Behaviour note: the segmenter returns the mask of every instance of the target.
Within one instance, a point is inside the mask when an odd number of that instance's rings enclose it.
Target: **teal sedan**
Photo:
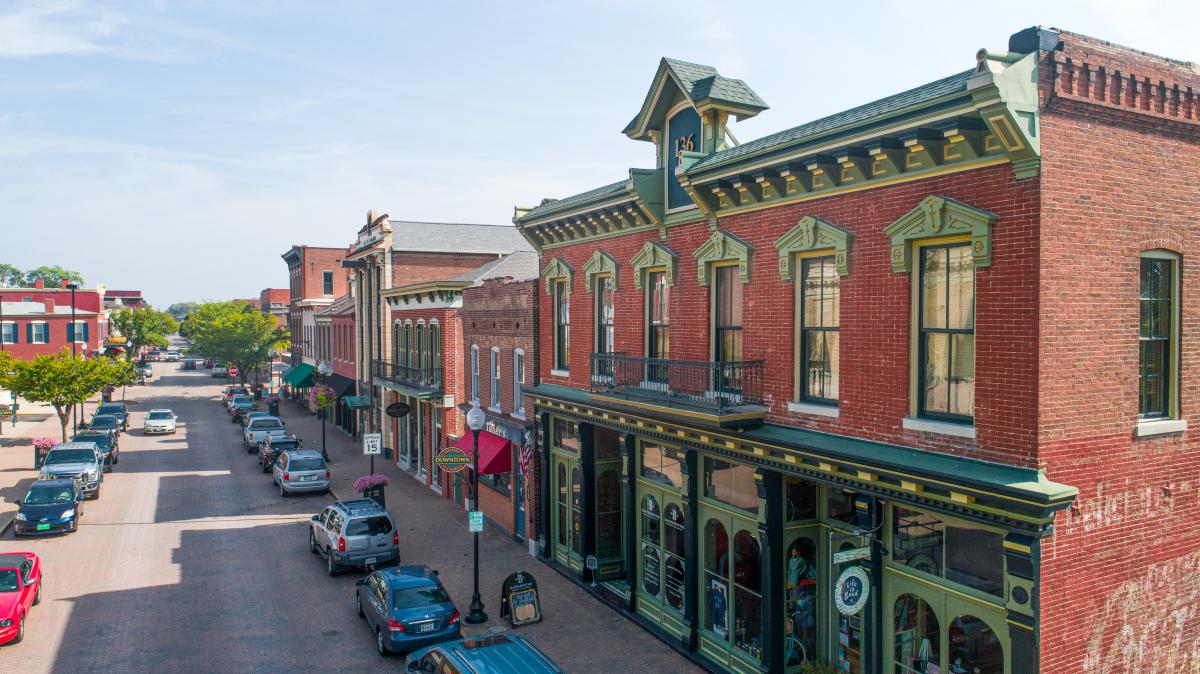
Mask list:
[[[526,639],[512,632],[503,633],[443,642],[415,651],[407,657],[407,670],[414,673],[431,674],[449,671],[470,672],[478,674],[510,674],[518,671],[524,674],[563,674],[564,670]]]

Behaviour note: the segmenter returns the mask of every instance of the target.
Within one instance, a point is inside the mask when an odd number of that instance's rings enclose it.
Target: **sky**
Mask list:
[[[967,2],[713,2],[709,1],[497,2],[466,0],[436,3],[351,0],[162,0],[156,1],[0,0],[0,260],[24,268],[55,264],[80,271],[89,283],[142,291],[157,307],[180,301],[256,296],[265,287],[287,287],[287,269],[280,256],[293,244],[345,247],[373,208],[399,219],[508,224],[516,207],[621,180],[629,167],[653,167],[652,145],[623,137],[621,131],[638,110],[663,55],[715,66],[724,76],[744,79],[771,108],[730,128],[743,142],[971,68],[977,48],[1005,49],[1009,34],[1033,25],[1061,27],[1171,57],[1200,63],[1200,3],[1126,0]]]

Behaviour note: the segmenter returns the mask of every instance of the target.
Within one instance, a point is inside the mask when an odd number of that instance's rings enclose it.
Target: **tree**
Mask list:
[[[189,315],[180,328],[180,334],[189,339],[195,349],[201,353],[236,365],[239,370],[239,381],[244,384],[248,373],[263,362],[269,360],[271,351],[288,349],[288,334],[286,330],[278,327],[273,316],[263,314],[247,304],[239,302],[202,303]]]
[[[24,285],[24,280],[25,274],[18,268],[12,265],[4,263],[0,263],[0,287],[20,287]]]
[[[108,386],[116,386],[131,380],[132,364],[111,361],[107,359],[87,359],[81,356],[73,356],[66,350],[58,354],[38,356],[32,360],[11,362],[12,370],[0,373],[0,384],[20,397],[30,401],[53,405],[60,421],[62,441],[66,442],[66,430],[71,409],[75,405],[85,402]]]
[[[193,302],[181,302],[169,305],[165,310],[179,321],[183,320],[197,308],[197,304]]]
[[[110,324],[115,331],[132,343],[132,348],[126,352],[126,360],[130,360],[134,354],[144,346],[167,346],[166,336],[178,330],[180,326],[169,313],[148,308],[125,308],[110,317]]]
[[[37,279],[41,279],[47,287],[59,287],[63,279],[72,280],[82,285],[84,284],[84,279],[82,275],[75,271],[65,269],[60,266],[41,266],[26,272],[24,280],[28,286],[32,286]]]

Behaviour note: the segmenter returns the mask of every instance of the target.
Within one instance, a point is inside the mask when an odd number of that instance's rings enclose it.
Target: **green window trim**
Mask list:
[[[545,280],[547,294],[552,296],[555,282],[561,279],[565,279],[567,291],[569,294],[573,281],[574,269],[560,258],[553,258],[542,272],[542,276]]]
[[[742,282],[747,284],[750,280],[750,262],[753,251],[753,247],[732,234],[718,230],[702,245],[693,253],[698,265],[698,280],[701,286],[709,286],[711,279],[711,264],[716,262],[729,261],[737,261]]]
[[[645,283],[646,270],[652,268],[665,268],[667,283],[671,286],[675,286],[675,268],[677,260],[677,255],[664,245],[649,240],[636,255],[631,259],[630,263],[634,270],[635,288],[642,289]]]
[[[816,216],[805,216],[790,230],[776,241],[774,245],[779,252],[779,270],[781,278],[785,281],[794,280],[796,271],[795,254],[804,252],[830,249],[834,251],[834,262],[839,276],[848,276],[850,267],[849,250],[854,238],[852,233]]]
[[[1179,419],[1179,341],[1180,309],[1179,294],[1181,278],[1182,257],[1173,251],[1161,249],[1142,251],[1139,260],[1139,343],[1138,366],[1138,415],[1140,422]],[[1161,270],[1165,268],[1165,279],[1160,279],[1157,288],[1147,288],[1148,265],[1153,265]],[[1148,358],[1147,348],[1151,345],[1160,345],[1155,358]],[[1158,379],[1153,391],[1149,390],[1147,378]],[[1165,311],[1154,309],[1165,305]]]
[[[994,213],[975,208],[945,197],[928,196],[913,209],[884,229],[884,233],[891,238],[890,260],[894,272],[905,273],[912,271],[912,242],[937,237],[964,234],[969,234],[971,238],[972,255],[976,268],[990,267],[992,246],[991,238],[992,228],[998,218]]]
[[[618,270],[619,266],[615,259],[602,250],[596,250],[581,269],[585,276],[585,290],[590,293],[595,293],[595,278],[599,275],[608,275],[614,291],[618,290]]]

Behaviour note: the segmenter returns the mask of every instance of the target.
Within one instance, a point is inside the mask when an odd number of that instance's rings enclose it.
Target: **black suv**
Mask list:
[[[258,445],[258,461],[264,473],[269,472],[280,454],[285,451],[295,450],[301,448],[301,442],[294,434],[287,434],[283,436],[267,436],[266,440]]]
[[[105,472],[111,472],[113,465],[119,463],[119,447],[116,435],[104,430],[86,430],[77,434],[72,438],[71,442],[95,442],[100,449]]]
[[[121,430],[128,431],[129,415],[127,405],[123,402],[108,402],[100,405],[94,413],[94,415],[109,415],[116,416],[120,422]]]

